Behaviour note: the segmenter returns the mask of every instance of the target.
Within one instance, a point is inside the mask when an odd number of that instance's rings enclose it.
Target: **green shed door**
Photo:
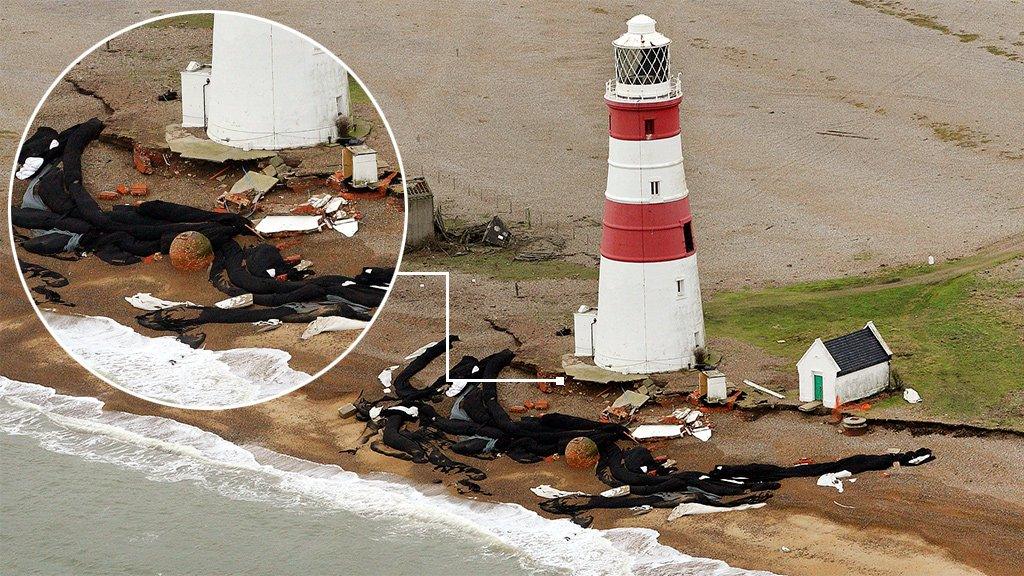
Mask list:
[[[818,374],[813,374],[814,384],[814,399],[819,401],[823,400],[823,376]]]

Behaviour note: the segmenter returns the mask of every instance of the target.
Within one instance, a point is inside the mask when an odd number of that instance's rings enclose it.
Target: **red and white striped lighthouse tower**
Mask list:
[[[609,112],[609,154],[602,237],[598,306],[592,326],[592,351],[596,365],[626,373],[645,373],[671,371],[689,367],[694,363],[694,348],[704,344],[704,326],[691,213],[683,165],[679,108],[681,93],[679,77],[671,75],[670,40],[655,30],[655,20],[642,14],[627,21],[628,31],[613,42],[615,78],[607,82],[605,99]]]

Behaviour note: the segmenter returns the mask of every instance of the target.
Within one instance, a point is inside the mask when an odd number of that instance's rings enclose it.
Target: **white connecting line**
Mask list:
[[[560,386],[564,385],[564,377],[526,379],[506,378],[484,379],[452,379],[450,373],[451,369],[450,346],[446,346],[445,350],[446,382],[450,384],[464,384],[469,382],[522,383],[552,383]],[[450,340],[451,326],[450,272],[444,271],[405,272],[400,271],[395,275],[402,276],[444,276],[445,306],[445,341]]]

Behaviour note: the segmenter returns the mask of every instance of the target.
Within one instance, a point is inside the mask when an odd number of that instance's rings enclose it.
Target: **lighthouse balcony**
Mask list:
[[[682,96],[680,75],[676,75],[664,81],[652,84],[628,84],[620,82],[614,78],[606,81],[606,100],[617,102],[638,102],[664,100],[670,100]]]

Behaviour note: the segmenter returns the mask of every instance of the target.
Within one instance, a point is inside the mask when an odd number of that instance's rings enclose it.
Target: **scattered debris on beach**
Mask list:
[[[279,247],[260,238],[282,232],[318,230],[354,219],[342,209],[352,204],[342,193],[311,195],[306,204],[317,212],[309,215],[270,215],[255,224],[245,216],[227,210],[224,203],[211,210],[157,199],[116,205],[109,210],[102,209],[83,184],[81,158],[85,149],[104,130],[104,123],[95,118],[61,132],[43,127],[26,141],[19,158],[39,158],[21,205],[12,207],[11,214],[20,247],[27,252],[47,257],[73,259],[94,256],[111,265],[125,266],[158,260],[162,254],[169,254],[171,264],[182,273],[208,271],[209,281],[229,298],[214,305],[168,300],[144,292],[126,298],[129,304],[145,311],[135,318],[140,325],[155,330],[176,332],[181,341],[198,346],[206,336],[195,332],[202,325],[212,323],[253,323],[257,330],[273,329],[283,322],[310,322],[327,317],[306,330],[306,338],[327,331],[343,331],[365,326],[390,285],[394,268],[365,268],[357,276],[315,275],[310,264],[298,255],[284,255]],[[261,199],[290,173],[275,152],[261,153],[246,159],[270,158],[262,171],[246,170],[228,193],[238,206],[252,212],[261,209]],[[132,155],[138,171],[153,170],[157,157],[136,147]],[[146,183],[118,187],[118,192],[140,197],[149,193]],[[175,161],[161,156],[159,165],[173,171]],[[25,265],[26,273],[44,274],[41,268]],[[248,195],[248,206],[236,199]],[[47,300],[58,301],[52,294],[46,293]],[[342,234],[355,232],[344,227]]]
[[[450,369],[450,381],[443,372],[428,386],[416,389],[410,381],[459,341],[457,335],[445,340],[428,344],[407,356],[405,367],[394,377],[395,365],[381,371],[382,396],[374,400],[362,398],[355,404],[357,417],[378,433],[369,448],[382,454],[419,463],[429,463],[442,473],[457,474],[474,483],[486,479],[485,471],[457,457],[489,460],[504,456],[523,464],[532,464],[562,457],[571,468],[595,469],[598,478],[610,488],[598,495],[541,485],[531,490],[543,500],[538,505],[549,513],[569,516],[582,525],[589,525],[593,518],[583,513],[599,508],[624,509],[639,515],[656,508],[673,508],[668,520],[696,514],[761,508],[786,478],[817,477],[830,486],[854,474],[887,469],[895,465],[916,466],[935,458],[928,449],[878,455],[859,455],[822,463],[802,462],[790,467],[767,464],[718,465],[706,472],[683,470],[665,456],[658,456],[638,441],[658,439],[663,441],[691,435],[703,441],[710,440],[711,426],[703,410],[686,407],[674,410],[665,423],[642,424],[631,431],[621,424],[554,412],[513,418],[514,411],[502,405],[494,380],[511,363],[515,354],[507,349],[482,358],[465,355]],[[622,394],[616,401],[628,410],[648,404],[641,393]],[[441,414],[442,404],[449,396],[454,398],[446,415]],[[454,382],[461,384],[454,395],[445,393]]]

